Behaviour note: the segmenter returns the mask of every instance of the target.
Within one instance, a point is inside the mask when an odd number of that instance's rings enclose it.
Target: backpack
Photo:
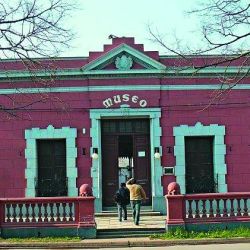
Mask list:
[[[116,193],[114,196],[114,201],[116,202],[120,202],[121,201],[121,197],[119,193]]]

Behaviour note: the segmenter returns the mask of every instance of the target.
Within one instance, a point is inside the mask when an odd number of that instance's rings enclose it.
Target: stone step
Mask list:
[[[125,221],[119,222],[118,217],[116,216],[114,217],[97,217],[95,218],[97,225],[97,229],[99,230],[104,229],[111,229],[120,231],[121,230],[125,230],[130,229],[128,230],[135,229],[141,229],[139,230],[146,229],[164,229],[165,227],[166,216],[141,216],[140,219],[140,225],[135,227],[132,216],[128,216],[128,217],[127,221]]]
[[[138,237],[144,237],[155,234],[165,233],[165,229],[163,228],[147,228],[149,229],[141,228],[128,228],[126,229],[101,229],[97,230],[97,238],[103,238],[101,239],[110,238],[119,238]]]
[[[95,213],[95,217],[117,217],[118,213],[117,211],[103,211],[100,213]],[[161,216],[161,213],[157,211],[147,210],[141,210],[140,215],[143,216]],[[128,210],[128,216],[132,216],[132,211],[130,210]]]
[[[111,212],[109,211],[117,211],[117,206],[115,205],[116,206],[104,207],[102,208],[103,212],[107,211]],[[152,206],[146,206],[142,205],[141,208],[141,210],[152,211],[153,211]],[[130,210],[131,210],[131,206],[129,205],[127,205],[127,209]]]

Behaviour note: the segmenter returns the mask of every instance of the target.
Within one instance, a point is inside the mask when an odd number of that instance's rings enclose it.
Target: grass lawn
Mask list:
[[[186,230],[181,229],[177,229],[174,231],[169,232],[162,234],[156,234],[149,237],[152,239],[167,239],[165,240],[174,239],[197,239],[216,238],[231,238],[240,237],[249,238],[250,236],[250,228],[236,228],[238,229],[226,230],[214,230],[206,232],[184,231]]]
[[[35,237],[33,238],[10,238],[6,239],[0,238],[0,243],[6,242],[11,243],[33,243],[31,242],[52,243],[69,242],[80,242],[82,239],[79,237],[39,237]]]
[[[250,228],[245,228],[241,227],[243,228],[239,228],[231,230],[213,230],[206,232],[184,231],[186,230],[181,229],[177,229],[163,234],[155,234],[150,236],[151,239],[162,239],[166,240],[181,239],[196,239],[219,238],[224,238],[224,239],[237,237],[250,238]],[[82,239],[79,237],[35,237],[33,238],[10,238],[6,239],[0,238],[0,243],[30,243],[34,242],[47,243],[55,243],[68,242],[66,243],[75,242],[80,242]]]

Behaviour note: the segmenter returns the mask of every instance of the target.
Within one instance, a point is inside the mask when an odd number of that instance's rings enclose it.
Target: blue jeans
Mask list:
[[[130,203],[131,201],[132,212],[133,218],[135,225],[139,225],[140,215],[141,200],[131,200]]]
[[[118,215],[119,221],[122,221],[122,216],[123,214],[123,219],[126,220],[127,220],[127,206],[123,204],[117,204],[118,210]]]

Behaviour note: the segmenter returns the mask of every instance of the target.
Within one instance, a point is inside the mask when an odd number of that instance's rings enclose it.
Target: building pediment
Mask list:
[[[166,66],[154,59],[142,52],[124,43],[121,44],[105,53],[105,52],[95,59],[91,61],[80,69],[86,74],[122,74],[145,73],[151,73],[156,72],[162,73],[166,68]]]

